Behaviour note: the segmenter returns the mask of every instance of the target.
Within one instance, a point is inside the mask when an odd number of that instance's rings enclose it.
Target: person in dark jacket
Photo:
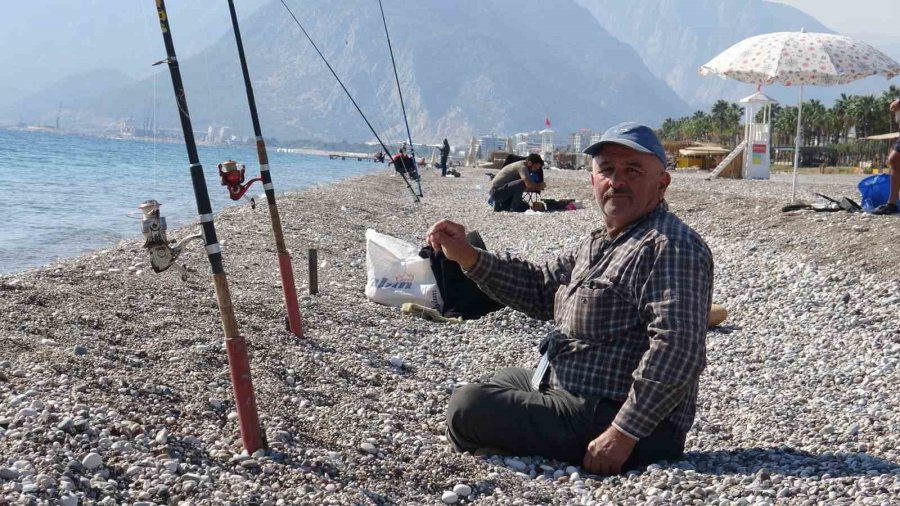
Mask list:
[[[449,156],[450,150],[450,146],[446,137],[443,141],[443,145],[440,149],[440,165],[442,174],[441,174],[444,178],[447,173],[447,161]]]

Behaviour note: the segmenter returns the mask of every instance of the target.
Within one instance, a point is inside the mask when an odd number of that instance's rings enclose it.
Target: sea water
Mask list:
[[[198,221],[185,144],[100,138],[60,134],[55,132],[0,129],[0,274],[20,271],[116,244],[120,240],[141,237],[138,204],[150,198],[159,201],[170,229]],[[270,146],[269,160],[275,191],[281,193],[385,169],[385,165],[352,158],[331,160],[327,157],[278,152]],[[230,201],[226,188],[220,185],[217,166],[221,161],[232,159],[246,165],[246,180],[259,175],[255,146],[197,146],[214,212],[246,201]],[[258,205],[266,205],[261,182],[256,182],[246,194],[255,195]]]

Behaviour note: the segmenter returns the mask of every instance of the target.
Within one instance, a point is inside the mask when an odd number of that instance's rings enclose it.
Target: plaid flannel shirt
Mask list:
[[[557,327],[549,336],[550,386],[576,394],[596,396],[624,402],[612,425],[636,440],[647,436],[666,418],[686,433],[692,425],[695,414],[699,377],[706,364],[706,336],[713,281],[712,253],[699,235],[669,211],[664,201],[653,211],[628,227],[612,241],[604,228],[594,231],[574,248],[542,266],[510,256],[483,252],[467,275],[493,298],[540,320],[554,319]]]

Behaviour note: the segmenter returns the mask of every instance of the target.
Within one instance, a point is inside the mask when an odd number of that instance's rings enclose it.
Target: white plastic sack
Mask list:
[[[440,310],[443,304],[429,259],[418,257],[419,247],[395,237],[380,233],[372,229],[366,229],[366,240],[367,283],[365,291],[367,298],[374,302],[386,305],[399,307],[404,303],[410,302]]]

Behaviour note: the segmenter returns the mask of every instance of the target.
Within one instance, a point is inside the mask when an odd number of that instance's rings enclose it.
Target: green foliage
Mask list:
[[[841,95],[829,109],[816,99],[804,102],[802,114],[802,130],[803,146],[820,146],[849,143],[851,132],[855,132],[855,137],[860,138],[896,130],[897,125],[889,113],[889,104],[900,97],[900,88],[892,84],[880,96],[870,95]],[[660,129],[660,136],[667,141],[717,142],[730,148],[739,143],[743,134],[743,127],[741,123],[742,109],[738,104],[719,99],[711,108],[709,113],[697,111],[693,115],[675,119],[667,117]],[[796,106],[781,106],[775,103],[771,109],[772,135],[772,146],[792,146],[795,141],[798,110]],[[755,119],[759,122],[762,118],[760,112]]]

